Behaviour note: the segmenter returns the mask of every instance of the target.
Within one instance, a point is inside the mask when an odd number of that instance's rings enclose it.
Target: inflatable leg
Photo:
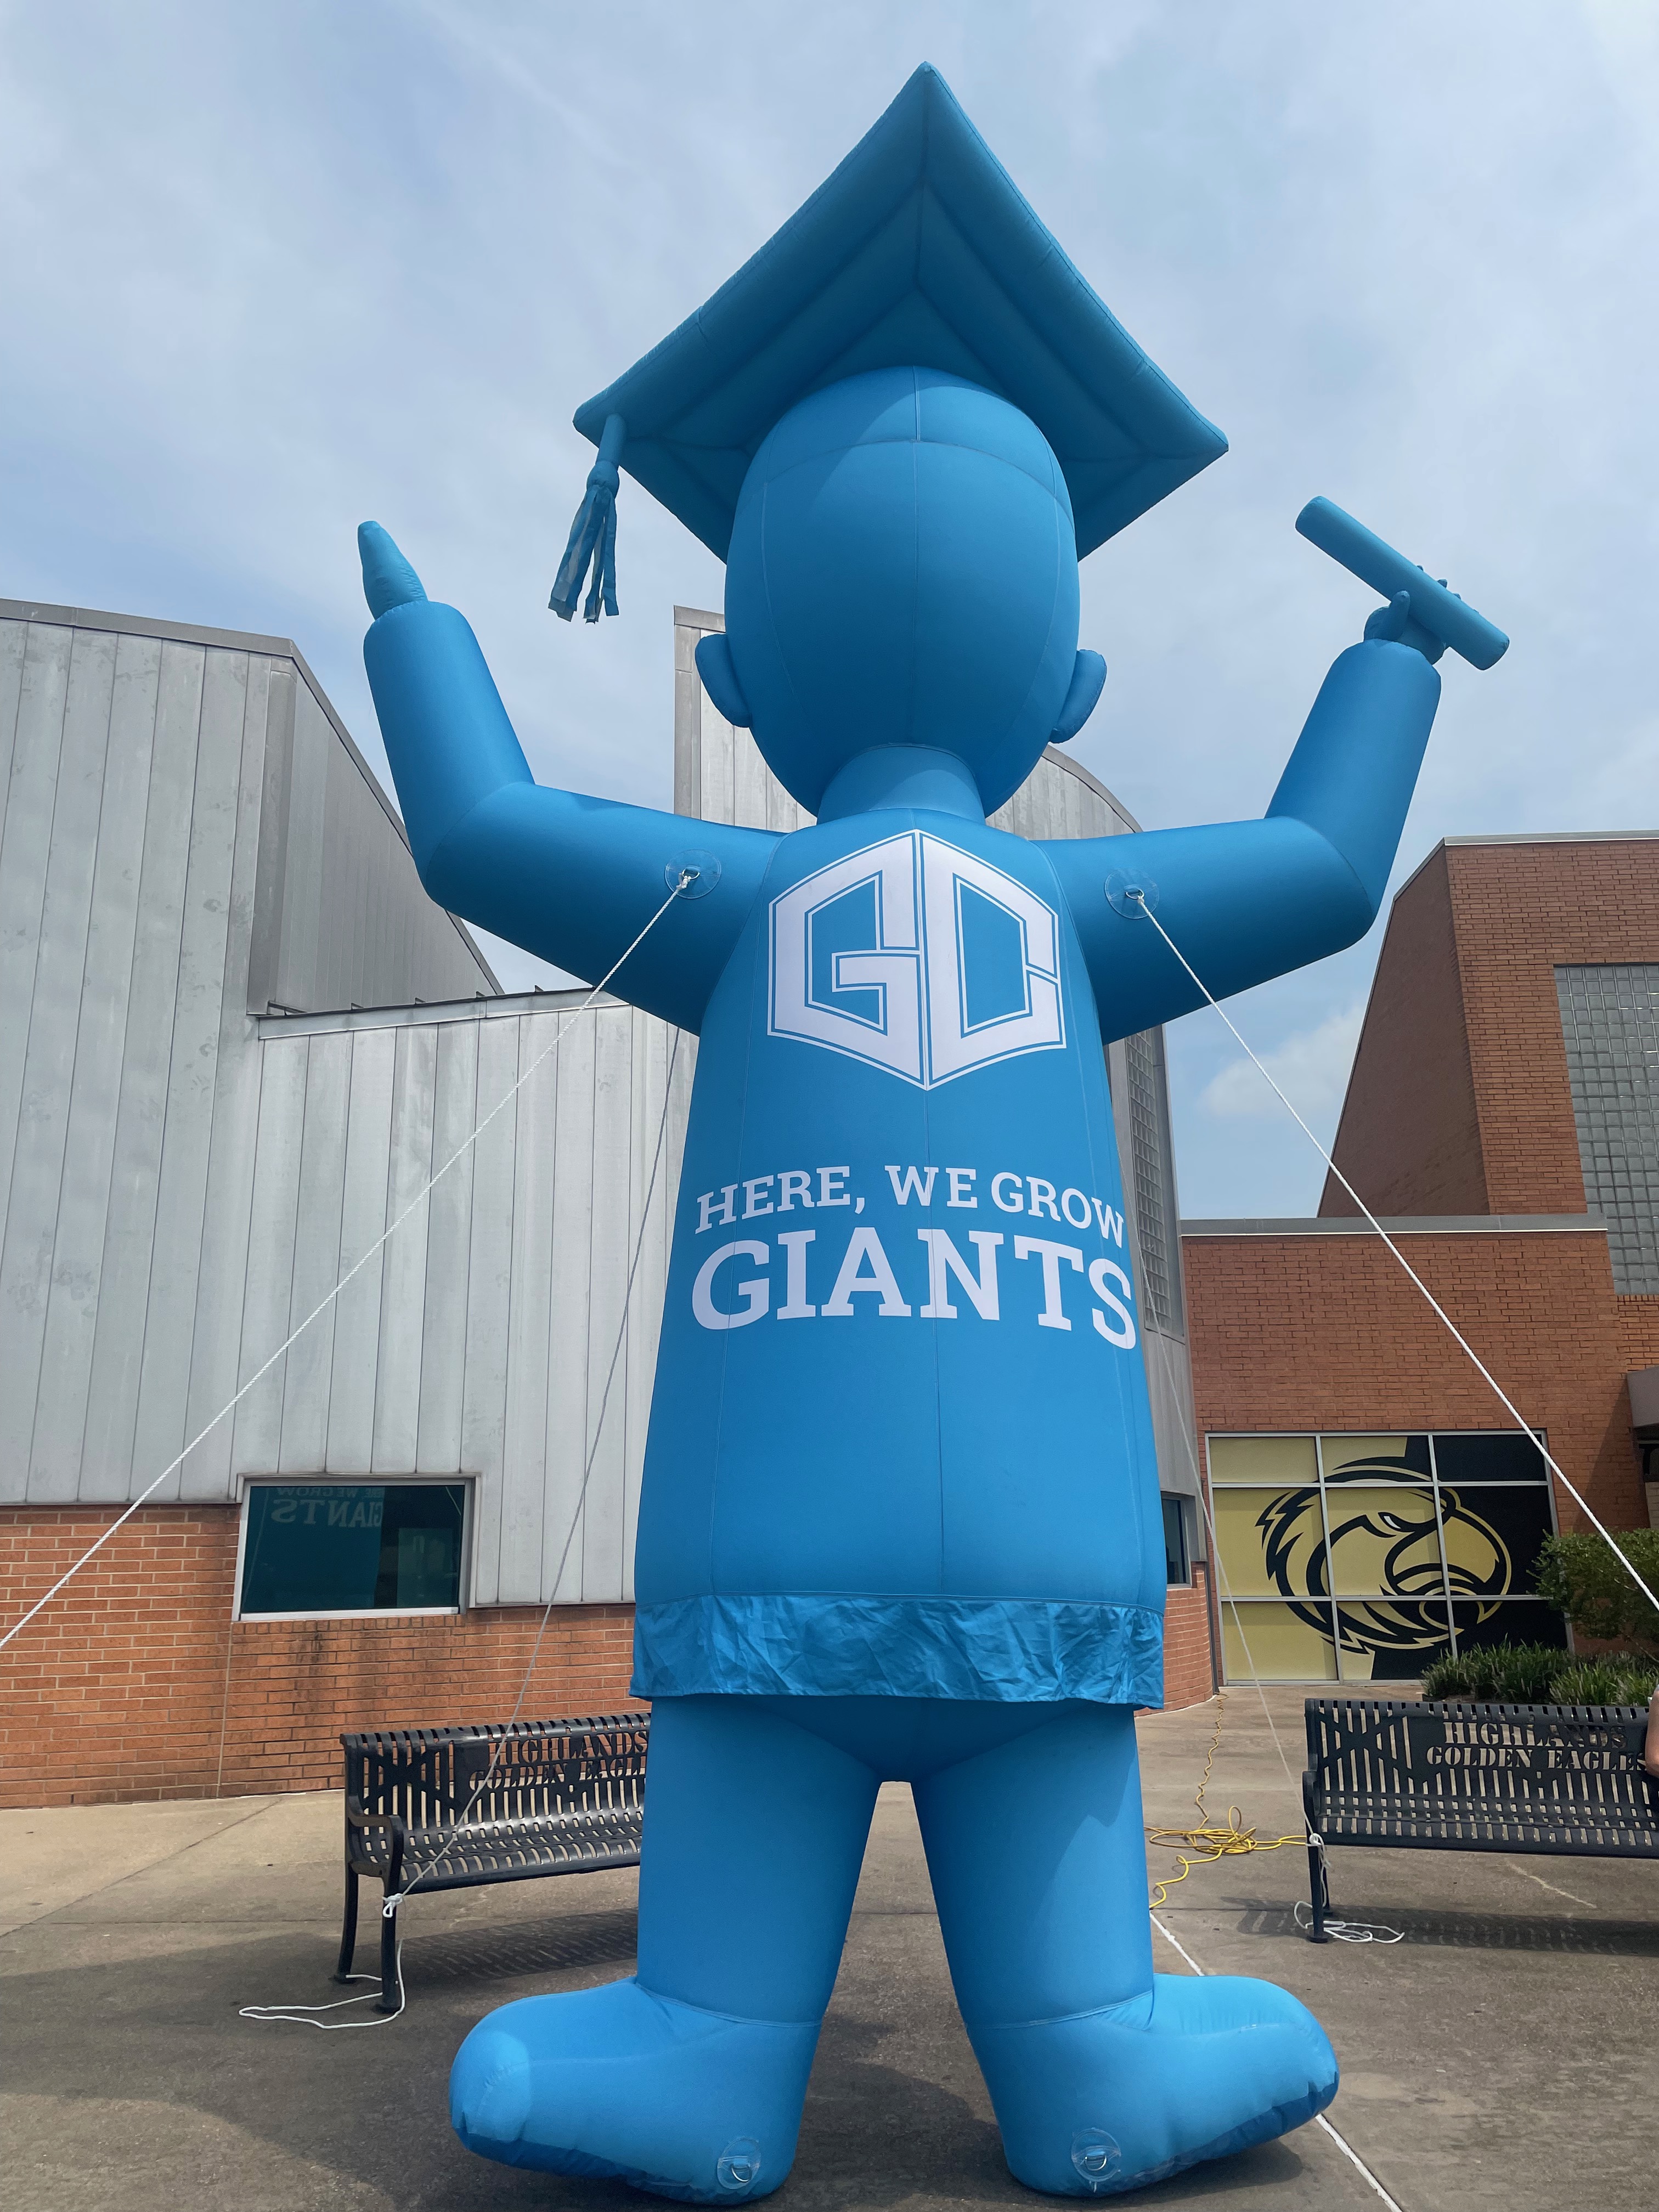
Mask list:
[[[575,2175],[617,2176],[660,2196],[695,2202],[736,2202],[771,2193],[788,2173],[819,2024],[832,1990],[873,1808],[878,1778],[854,1758],[747,1699],[693,1698],[658,1700],[653,1708],[642,1851],[637,1977],[598,1988],[510,2003],[479,2023],[458,2053],[451,2081],[452,2123],[469,2148],[507,2164]]]
[[[1030,2187],[1060,2195],[1114,2194],[1282,2134],[1317,2113],[1336,2093],[1337,2065],[1322,2029],[1297,2000],[1270,1984],[1248,1979],[1153,1974],[1142,1820],[1132,1712],[1125,1707],[1068,1705],[1047,1726],[917,1783],[915,1798],[957,1998],[997,2113],[1011,2171]]]

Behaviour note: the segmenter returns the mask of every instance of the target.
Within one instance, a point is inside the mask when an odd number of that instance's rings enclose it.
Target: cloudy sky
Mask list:
[[[1083,635],[1111,665],[1105,698],[1075,750],[1149,827],[1260,812],[1326,668],[1375,601],[1291,532],[1302,502],[1324,492],[1459,588],[1515,639],[1489,675],[1454,660],[1395,880],[1447,834],[1655,825],[1659,740],[1650,648],[1659,495],[1653,390],[1659,341],[1659,11],[1647,0],[1405,0],[1383,10],[1302,0],[973,1],[570,6],[545,0],[288,0],[276,5],[0,5],[0,594],[294,635],[376,765],[383,763],[362,673],[355,525],[372,514],[394,530],[434,594],[469,613],[540,778],[665,806],[671,798],[672,605],[720,603],[720,567],[636,487],[624,491],[618,549],[623,620],[564,627],[544,603],[590,456],[570,413],[702,301],[818,184],[924,58],[936,63],[1025,194],[1117,316],[1231,441],[1230,455],[1086,563]],[[1183,1208],[1189,1214],[1312,1212],[1323,1170],[1211,1013],[1170,1032]],[[1237,1001],[1234,1018],[1322,1134],[1333,1129],[1382,926],[1360,947]],[[522,986],[534,966],[503,951],[501,972]]]

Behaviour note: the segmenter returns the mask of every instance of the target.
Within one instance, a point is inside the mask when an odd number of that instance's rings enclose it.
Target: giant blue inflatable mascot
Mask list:
[[[1103,1044],[1190,1010],[1200,997],[1139,905],[1143,898],[1217,994],[1236,992],[1351,944],[1376,914],[1440,691],[1419,571],[1332,666],[1264,819],[1102,841],[1025,842],[985,821],[1093,708],[1105,665],[1078,646],[1079,560],[1225,449],[1072,268],[933,71],[924,68],[828,182],[710,302],[575,417],[600,450],[553,602],[568,617],[592,561],[588,618],[611,609],[619,461],[726,562],[726,631],[698,649],[704,685],[817,822],[783,837],[537,787],[466,621],[426,594],[385,532],[364,526],[368,668],[416,860],[435,901],[581,976],[601,978],[678,884],[684,887],[611,988],[701,1038],[639,1514],[635,1691],[654,1700],[635,1978],[504,2007],[468,2036],[452,2077],[454,2125],[488,2157],[706,2203],[767,2195],[786,2178],[879,1784],[911,1784],[956,1990],[1017,2177],[1054,2194],[1110,2194],[1283,2133],[1331,2100],[1338,2069],[1322,2029],[1296,1999],[1267,1982],[1154,1974],[1133,1710],[1161,1703],[1165,1554]]]

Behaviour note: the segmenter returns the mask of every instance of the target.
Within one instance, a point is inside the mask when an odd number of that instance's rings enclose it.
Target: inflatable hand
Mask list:
[[[376,619],[396,606],[425,601],[428,596],[415,571],[386,530],[372,520],[359,526],[358,544],[366,601]]]

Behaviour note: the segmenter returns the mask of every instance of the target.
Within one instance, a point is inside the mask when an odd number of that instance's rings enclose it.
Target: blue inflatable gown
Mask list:
[[[1078,558],[1224,448],[1071,270],[932,71],[922,71],[830,183],[702,312],[576,418],[601,449],[555,602],[568,614],[592,559],[594,612],[614,591],[615,496],[621,459],[727,561],[726,630],[699,650],[704,684],[817,822],[783,837],[538,788],[463,617],[429,601],[384,531],[364,526],[368,671],[416,859],[441,904],[592,981],[604,975],[678,884],[683,888],[611,988],[700,1036],[639,1519],[635,1691],[654,1700],[635,1978],[504,2007],[467,2038],[451,2085],[456,2128],[488,2157],[704,2202],[766,2195],[786,2177],[880,1782],[912,1784],[957,1993],[1017,2176],[1054,2194],[1110,2194],[1295,2127],[1335,2094],[1331,2047],[1301,2004],[1267,1983],[1153,1974],[1133,1710],[1161,1702],[1162,1520],[1103,1044],[1189,1010],[1200,995],[1125,887],[1138,890],[1218,996],[1320,957],[1362,935],[1377,910],[1439,693],[1427,652],[1382,635],[1347,649],[1332,668],[1264,820],[1102,841],[1025,842],[985,819],[1092,709],[1105,669],[1078,644]]]

